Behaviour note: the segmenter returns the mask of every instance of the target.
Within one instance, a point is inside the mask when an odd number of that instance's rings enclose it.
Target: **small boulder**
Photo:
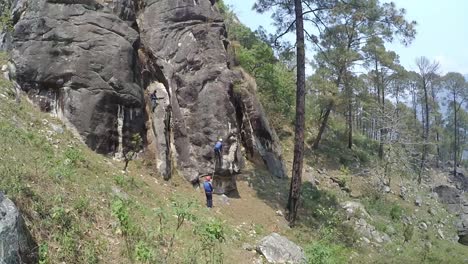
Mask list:
[[[384,186],[383,189],[383,190],[385,193],[389,193],[391,190],[392,189],[388,186]]]
[[[273,233],[268,236],[264,237],[257,246],[257,251],[264,256],[269,263],[305,263],[305,255],[303,249],[297,245],[286,238],[276,233]]]
[[[230,204],[229,199],[229,197],[224,194],[223,194],[221,195],[220,195],[218,199],[221,204],[228,205]]]
[[[346,210],[347,219],[350,219],[354,217],[364,217],[369,219],[371,218],[370,216],[365,209],[365,208],[361,203],[353,201],[347,201],[342,203],[341,202],[341,207]]]
[[[438,229],[437,232],[438,236],[442,239],[443,239],[444,241],[445,237],[441,229]]]
[[[422,203],[422,199],[421,196],[417,196],[415,199],[415,205],[421,207],[423,202]]]
[[[408,199],[407,198],[407,188],[404,186],[400,186],[400,194],[399,196],[404,200]]]
[[[37,263],[37,245],[30,234],[19,211],[11,200],[4,196],[4,194],[0,192],[0,263],[16,264],[25,263]]]
[[[251,251],[255,249],[251,244],[246,243],[245,242],[242,246],[243,249],[247,251]]]
[[[425,231],[429,228],[428,227],[426,223],[424,222],[422,222],[419,224],[419,228]]]

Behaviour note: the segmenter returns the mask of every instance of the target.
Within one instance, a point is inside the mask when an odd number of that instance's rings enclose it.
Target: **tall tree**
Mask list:
[[[310,41],[314,43],[317,48],[317,54],[315,58],[318,66],[332,69],[335,82],[338,88],[342,85],[341,91],[346,95],[347,111],[348,147],[352,148],[352,135],[353,131],[351,122],[353,114],[352,109],[354,94],[353,86],[349,84],[354,66],[365,58],[363,49],[369,41],[374,41],[378,38],[384,42],[389,42],[393,41],[395,36],[399,36],[404,44],[409,44],[415,36],[415,28],[416,22],[412,22],[406,21],[404,17],[405,13],[405,9],[397,9],[394,3],[382,3],[376,0],[351,0],[347,1],[335,1],[333,8],[321,10],[316,14],[314,21],[320,33],[319,38],[308,35]],[[319,144],[326,126],[331,112],[336,102],[331,100],[325,110],[324,117],[320,125],[319,132],[314,142],[313,148],[317,148]]]
[[[295,0],[296,29],[297,61],[297,81],[296,104],[295,142],[294,147],[294,155],[292,177],[288,201],[289,207],[289,222],[291,226],[294,226],[298,209],[300,195],[304,150],[304,137],[305,115],[305,46],[304,35],[303,12],[301,0]]]
[[[453,117],[453,166],[454,176],[457,172],[457,168],[460,144],[459,140],[459,126],[458,128],[459,120],[459,113],[463,104],[467,98],[468,94],[467,90],[468,86],[466,82],[464,77],[459,73],[450,72],[444,76],[442,81],[442,85],[449,93],[448,97],[449,103],[452,109]]]
[[[387,90],[390,83],[399,77],[398,72],[404,70],[398,63],[398,57],[395,52],[389,51],[386,50],[383,40],[379,38],[371,38],[364,48],[365,55],[367,59],[366,66],[372,69],[370,73],[374,82],[377,100],[379,107],[379,118],[378,122],[380,127],[379,132],[379,150],[378,154],[380,159],[382,160],[384,155],[384,145],[389,128],[386,123],[386,107],[385,103],[389,92]]]
[[[429,94],[431,87],[436,79],[439,66],[438,62],[431,62],[425,57],[421,57],[416,59],[416,63],[419,73],[419,86],[422,91],[424,108],[423,109],[424,114],[423,117],[423,122],[424,126],[423,131],[423,141],[424,141],[418,178],[418,183],[420,184],[422,180],[422,173],[424,168],[428,153],[429,149],[428,143],[429,143],[430,119],[430,94]]]
[[[317,2],[305,0],[306,4],[309,8],[305,13],[303,10],[303,0],[288,1],[280,0],[258,0],[253,8],[260,12],[264,12],[273,8],[275,11],[273,17],[278,27],[279,32],[278,37],[283,36],[294,29],[296,34],[297,64],[296,71],[297,75],[296,102],[296,113],[294,155],[292,175],[288,203],[287,207],[289,211],[288,218],[290,226],[294,226],[296,219],[299,203],[301,189],[304,148],[305,105],[305,45],[304,16],[329,7],[323,5],[319,5],[320,1]]]

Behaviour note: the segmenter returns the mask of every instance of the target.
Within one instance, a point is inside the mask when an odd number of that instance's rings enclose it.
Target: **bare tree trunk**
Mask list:
[[[334,106],[334,103],[333,98],[326,107],[325,113],[323,117],[321,125],[319,129],[319,131],[314,141],[312,148],[314,149],[318,149],[322,136],[326,128],[330,114]]]
[[[296,113],[295,136],[294,157],[291,183],[288,202],[289,216],[289,225],[294,227],[298,209],[301,190],[304,147],[305,106],[305,53],[304,30],[303,20],[302,1],[300,0],[295,0],[296,28],[297,56],[297,80],[296,103]]]
[[[427,84],[425,80],[423,80],[424,97],[425,103],[425,120],[423,134],[423,138],[424,142],[422,156],[421,155],[421,160],[420,169],[418,177],[418,184],[421,184],[422,180],[422,174],[425,163],[427,156],[428,148],[429,128],[429,106],[427,88]]]
[[[352,107],[352,93],[351,89],[352,89],[349,85],[347,78],[346,79],[346,84],[345,89],[347,90],[348,98],[348,119],[347,117],[348,123],[348,148],[351,149],[352,149],[353,139],[353,131],[352,112],[353,114]]]
[[[453,163],[454,169],[454,176],[456,176],[457,172],[457,150],[458,146],[457,141],[457,129],[458,131],[457,124],[458,120],[457,119],[457,110],[456,99],[456,95],[457,94],[453,93],[453,97],[454,115],[454,165]]]

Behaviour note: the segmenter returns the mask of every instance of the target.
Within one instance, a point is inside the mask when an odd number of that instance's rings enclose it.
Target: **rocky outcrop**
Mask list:
[[[257,246],[257,251],[264,256],[269,263],[306,263],[305,255],[303,249],[286,238],[276,233],[273,233],[268,236],[264,237]]]
[[[0,192],[0,264],[37,263],[37,247],[25,225],[24,221],[18,210],[12,201],[5,197],[3,193]]]
[[[222,193],[235,189],[235,174],[241,170],[244,164],[243,148],[247,153],[248,158],[263,164],[277,177],[285,176],[278,139],[271,129],[253,90],[242,88],[245,92],[237,93],[234,84],[252,83],[244,73],[231,69],[226,50],[229,44],[223,20],[213,1],[205,0],[137,0],[15,0],[13,6],[14,30],[8,43],[12,53],[12,65],[10,75],[40,108],[59,117],[91,148],[100,153],[121,155],[132,143],[134,136],[139,135],[155,158],[158,171],[165,179],[169,179],[176,170],[189,181],[196,182],[200,176],[215,174],[214,186],[216,191]],[[213,145],[219,137],[224,139],[224,151],[221,164],[214,164]],[[149,95],[156,92],[157,100],[152,102]]]
[[[457,226],[460,244],[468,245],[468,199],[463,192],[461,192],[456,188],[444,185],[434,188],[434,192],[438,194],[439,201],[445,204],[449,212],[453,214],[460,216]]]
[[[255,95],[256,89],[256,85],[255,80],[242,70],[237,68],[236,74],[241,82],[237,82],[234,88],[233,97],[237,115],[237,120],[241,134],[241,139],[246,150],[246,154],[248,159],[258,164],[265,164],[269,171],[278,178],[282,178],[286,177],[285,167],[282,161],[280,141],[274,130],[271,129],[262,106]]]
[[[143,95],[139,80],[140,73],[135,48],[138,44],[139,34],[125,19],[132,19],[130,1],[124,1],[120,4],[111,6],[103,6],[96,1],[90,0],[71,1],[63,0],[39,0],[31,1],[19,0],[14,3],[14,16],[17,20],[12,35],[12,60],[16,66],[16,80],[33,101],[40,106],[41,110],[53,113],[62,119],[81,136],[89,147],[101,153],[112,153],[121,152],[126,142],[135,134],[141,133],[144,124]],[[119,12],[115,15],[112,11]]]
[[[145,1],[146,5],[138,17],[141,40],[140,56],[144,62],[144,82],[146,87],[155,87],[159,102],[152,116],[153,136],[149,141],[155,142],[159,169],[167,178],[170,171],[167,155],[176,156],[177,166],[187,180],[196,181],[199,176],[210,175],[215,171],[216,176],[213,184],[216,192],[221,193],[235,189],[235,175],[243,166],[243,156],[241,150],[241,144],[249,152],[251,158],[253,153],[257,154],[272,172],[281,177],[285,174],[276,136],[269,127],[260,105],[251,93],[240,96],[235,92],[235,83],[245,83],[243,75],[230,69],[228,65],[229,60],[226,51],[228,43],[223,19],[211,1],[201,1],[158,1]],[[224,151],[221,164],[214,164],[213,146],[218,138],[224,139]],[[161,125],[170,122],[171,126]],[[159,132],[164,130],[166,134]]]

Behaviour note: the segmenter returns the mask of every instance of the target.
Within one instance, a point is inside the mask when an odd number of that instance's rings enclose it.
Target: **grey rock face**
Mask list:
[[[228,64],[226,32],[222,17],[211,0],[140,0],[16,0],[13,5],[14,29],[10,43],[14,69],[10,74],[35,103],[44,111],[51,112],[64,121],[71,130],[78,134],[89,147],[100,153],[121,155],[130,145],[133,136],[140,135],[149,152],[155,157],[157,170],[167,180],[176,169],[188,180],[196,183],[200,176],[215,174],[213,185],[218,194],[236,189],[235,176],[244,166],[243,148],[247,151],[249,159],[258,160],[279,178],[285,175],[280,148],[276,134],[270,127],[261,106],[253,92],[238,94],[234,92],[234,84],[246,82],[245,74],[231,70]],[[222,163],[215,165],[213,147],[218,138],[224,138]],[[151,102],[149,94],[156,91],[157,103]]]
[[[32,239],[18,210],[12,201],[7,198],[0,191],[0,264],[37,263],[37,246]]]
[[[14,27],[12,59],[16,66],[16,80],[42,110],[53,113],[65,121],[79,133],[89,147],[101,153],[113,153],[130,139],[131,135],[142,132],[143,123],[143,95],[139,83],[139,69],[134,46],[138,44],[138,33],[116,15],[99,11],[101,6],[94,1],[37,0],[33,1],[16,1],[14,5],[15,15],[18,20]]]
[[[268,236],[264,237],[257,246],[257,251],[263,255],[269,263],[305,263],[305,256],[302,248],[298,246],[286,238],[276,233],[273,233]]]
[[[446,205],[448,211],[461,217],[457,226],[459,238],[459,243],[466,245],[468,245],[468,199],[464,196],[461,193],[457,188],[442,185],[435,188],[434,190],[438,195],[440,201]]]
[[[252,78],[242,71],[235,72],[239,79],[244,80],[242,84],[238,84],[236,88],[237,92],[233,95],[236,108],[238,123],[240,127],[242,141],[247,153],[247,158],[255,162],[265,164],[268,170],[274,175],[279,178],[286,177],[285,167],[282,161],[282,152],[279,139],[274,130],[271,129],[262,106],[254,94],[256,85]]]
[[[170,123],[170,127],[155,128],[155,130],[165,130],[170,135],[163,141],[160,132],[154,132],[154,141],[158,142],[157,161],[160,166],[166,169],[165,176],[169,177],[171,163],[166,162],[168,153],[176,158],[178,168],[186,179],[195,182],[199,176],[210,175],[215,171],[214,188],[216,193],[224,193],[236,188],[234,175],[242,169],[244,162],[241,150],[242,144],[248,152],[259,155],[271,172],[281,177],[285,174],[276,137],[270,128],[260,107],[252,94],[240,97],[234,94],[234,83],[242,82],[243,76],[232,71],[228,66],[226,33],[222,18],[211,1],[206,0],[194,1],[189,0],[179,1],[145,1],[146,5],[137,18],[141,39],[140,60],[143,61],[144,86],[158,86],[157,93],[161,98],[161,109],[170,107],[170,117],[163,118],[161,114],[152,115],[152,124]],[[218,138],[224,139],[222,163],[215,166],[213,147]]]
[[[163,84],[163,90],[160,94],[167,93],[167,99],[171,107],[171,141],[166,143],[165,148],[173,148],[178,168],[186,179],[194,181],[200,176],[211,174],[214,169],[213,162],[213,146],[219,136],[226,140],[231,134],[238,135],[235,116],[235,110],[230,100],[229,93],[232,75],[227,66],[227,60],[224,43],[225,37],[224,24],[220,15],[208,0],[196,1],[145,1],[146,5],[138,17],[142,45],[141,56],[145,58],[144,69],[148,72],[145,77],[146,86],[158,82]],[[224,147],[225,152],[231,148],[227,143]],[[157,116],[152,123],[161,123]],[[213,181],[215,189],[217,183]]]

